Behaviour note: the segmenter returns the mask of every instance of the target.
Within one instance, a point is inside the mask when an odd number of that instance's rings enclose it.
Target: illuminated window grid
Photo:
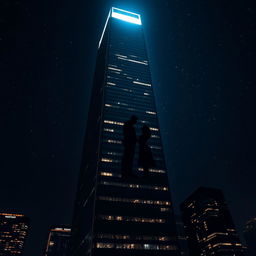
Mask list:
[[[149,79],[148,81],[145,77],[143,80],[130,79],[132,78],[130,76],[136,77],[136,75],[128,72],[125,73],[125,76],[123,75],[114,76],[114,74],[109,73],[107,77],[107,81],[104,87],[105,88],[108,90],[111,89],[119,91],[117,90],[123,88],[124,88],[132,90],[135,94],[141,94],[141,92],[147,92],[151,94],[152,96],[152,88],[148,85],[150,85]],[[140,84],[138,83],[135,82],[140,82]]]
[[[153,106],[152,105],[147,97],[143,97],[144,91],[140,93],[136,94],[134,92],[132,93],[126,90],[126,88],[113,87],[109,87],[106,91],[105,97],[106,95],[106,102],[109,101],[116,99],[117,99],[118,96],[119,101],[123,102],[129,105],[131,106],[129,107],[136,107],[141,109],[142,110],[148,110],[145,108],[149,108]],[[133,97],[128,101],[127,97]]]
[[[156,115],[156,112],[147,110],[145,111],[139,109],[141,108],[136,108],[124,107],[117,104],[118,105],[113,104],[109,104],[107,102],[104,106],[108,108],[112,108],[117,109],[120,111],[127,111],[127,112],[131,111],[135,114],[141,114]]]
[[[106,103],[117,102],[119,101],[120,102],[125,104],[119,104],[122,106],[127,106],[139,108],[142,110],[148,110],[145,108],[149,108],[153,106],[152,105],[150,102],[150,98],[148,97],[143,97],[146,96],[144,93],[151,93],[148,91],[142,90],[138,92],[136,92],[133,88],[132,91],[132,96],[130,92],[127,96],[127,91],[126,89],[130,90],[132,89],[127,86],[128,87],[116,87],[110,86],[106,91]],[[129,100],[128,101],[127,97],[131,96],[134,98]],[[115,100],[118,99],[118,101]]]
[[[139,184],[133,184],[127,183],[115,182],[105,181],[101,181],[100,184],[108,186],[112,186],[123,187],[137,189],[148,189],[153,190],[168,191],[168,187],[164,186],[145,185]]]
[[[118,128],[117,129],[113,129],[106,127],[104,127],[103,130],[104,132],[109,133],[115,133],[114,137],[115,136],[122,136],[122,129]],[[152,134],[151,137],[153,139],[160,139],[160,136],[155,134]]]
[[[121,174],[113,172],[114,171],[101,171],[100,174],[100,176],[113,177],[121,177]],[[149,172],[157,174],[165,174],[166,172],[165,170],[159,169],[149,169]],[[140,172],[144,172],[143,168],[138,168],[139,173]]]
[[[96,235],[97,238],[102,239],[120,240],[131,240],[154,241],[162,241],[160,242],[172,241],[172,238],[168,236],[155,236],[141,235],[137,235],[119,234],[111,234],[101,233]]]
[[[104,120],[104,123],[107,124],[115,125],[119,126],[123,126],[124,124],[124,122],[109,120]],[[159,129],[155,127],[150,127],[150,130],[153,131],[159,131]]]
[[[160,205],[169,206],[172,204],[168,201],[157,200],[141,199],[123,198],[119,197],[101,196],[99,196],[98,199],[103,201],[116,202],[128,203],[137,204],[141,204],[156,205]]]
[[[154,223],[161,224],[166,223],[166,220],[162,218],[151,218],[141,217],[137,217],[131,216],[133,217],[128,216],[124,216],[106,215],[100,215],[96,217],[99,219],[109,221],[118,221],[131,222],[148,223]]]
[[[152,99],[153,93],[150,87],[145,85],[139,84],[137,84],[133,82],[134,80],[130,77],[127,79],[122,78],[124,77],[119,77],[119,78],[109,75],[107,79],[108,79],[104,87],[109,96],[112,93],[119,93],[119,96],[123,96],[121,95],[120,94],[122,90],[122,89],[126,89],[127,92],[132,92],[133,96],[142,97],[141,99],[147,102],[149,103],[147,104],[153,105],[151,100],[150,102],[149,99],[153,100]],[[143,97],[143,95],[146,96],[152,96],[150,97]],[[143,84],[148,84],[149,86],[149,83],[145,83]],[[146,93],[148,94],[143,94]]]
[[[177,250],[177,247],[174,245],[167,245],[149,244],[144,244],[126,243],[99,243],[101,242],[95,244],[96,248],[109,249],[124,249],[133,250],[131,249],[140,250]]]

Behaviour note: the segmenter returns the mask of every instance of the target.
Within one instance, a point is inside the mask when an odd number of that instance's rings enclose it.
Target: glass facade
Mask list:
[[[3,256],[7,256],[22,255],[24,248],[25,241],[28,233],[29,223],[29,219],[23,215],[21,214],[4,213],[0,213],[0,255]]]
[[[73,221],[73,227],[71,255],[75,256],[82,255],[139,255],[178,255],[176,232],[168,180],[161,139],[148,60],[140,16],[116,8],[112,8],[108,17],[99,45],[92,95],[84,144],[84,148]],[[136,147],[133,165],[133,177],[124,179],[121,174],[121,164],[123,152],[123,124],[130,119],[131,115],[136,115],[139,119],[135,126],[137,135],[141,135],[141,127],[145,124],[150,127],[152,134],[149,143],[156,164],[154,168],[149,169],[149,175],[146,179],[143,175],[143,170],[138,164],[138,151]]]

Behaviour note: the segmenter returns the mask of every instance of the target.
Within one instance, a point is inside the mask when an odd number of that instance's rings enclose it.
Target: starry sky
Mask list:
[[[52,1],[48,0],[40,1],[3,0],[0,4],[0,25],[4,28],[0,35],[0,60],[2,100],[1,151],[0,212],[17,212],[26,214],[31,220],[30,234],[25,249],[25,256],[38,256],[42,254],[50,224],[71,224],[73,206],[80,163],[83,138],[85,130],[98,42],[110,7],[114,6],[136,12],[141,14],[152,74],[153,84],[169,173],[171,189],[175,210],[179,214],[179,204],[199,186],[209,186],[222,189],[226,198],[236,225],[241,235],[242,227],[248,219],[256,215],[256,191],[255,187],[256,173],[256,132],[256,77],[255,73],[256,61],[256,10],[254,1],[204,0],[126,0],[118,1],[102,0]]]

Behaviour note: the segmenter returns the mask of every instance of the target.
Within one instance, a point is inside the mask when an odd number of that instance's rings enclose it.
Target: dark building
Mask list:
[[[152,255],[177,255],[178,251],[177,245],[176,230],[162,145],[152,86],[151,77],[140,15],[115,8],[112,8],[108,16],[99,44],[96,68],[89,112],[87,129],[85,137],[83,154],[73,221],[71,249],[71,256],[89,255],[110,256],[121,255]],[[138,164],[138,146],[137,146],[133,163],[133,175],[126,178],[122,177],[121,166],[123,151],[123,127],[125,122],[130,119],[131,115],[136,115],[139,119],[136,125],[137,136],[141,134],[142,125],[148,125],[152,134],[149,143],[155,162],[155,167],[150,169],[146,178],[143,174],[143,170]]]
[[[256,218],[253,218],[247,222],[244,229],[244,236],[246,241],[248,253],[248,256],[256,256]]]
[[[7,256],[22,255],[22,253],[24,249],[24,245],[26,237],[27,237],[29,225],[29,219],[23,215],[21,214],[0,213],[0,255],[3,256]]]
[[[68,256],[69,250],[70,239],[71,233],[71,229],[70,227],[61,225],[62,226],[54,226],[50,229],[47,241],[47,243],[45,252],[45,256]]]
[[[208,256],[212,255],[219,256],[240,256],[244,255],[244,250],[237,233],[225,199],[221,190],[217,189],[202,187],[198,189],[181,204],[182,216],[185,228],[185,232],[188,239],[189,256]]]
[[[180,215],[176,215],[175,217],[176,221],[178,243],[179,244],[180,252],[181,256],[187,256],[189,255],[187,243],[187,238],[185,234],[184,228],[184,224]]]

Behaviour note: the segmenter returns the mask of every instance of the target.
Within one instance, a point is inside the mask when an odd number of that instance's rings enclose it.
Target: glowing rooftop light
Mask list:
[[[120,9],[113,7],[112,6],[112,10],[111,17],[115,18],[128,22],[133,23],[138,25],[142,25],[141,19],[139,14],[134,13]]]
[[[110,17],[118,19],[135,24],[140,25],[142,25],[141,18],[139,14],[134,13],[120,9],[113,7],[112,7],[109,12],[101,37],[99,43],[98,48],[100,48],[101,43],[108,23]]]

